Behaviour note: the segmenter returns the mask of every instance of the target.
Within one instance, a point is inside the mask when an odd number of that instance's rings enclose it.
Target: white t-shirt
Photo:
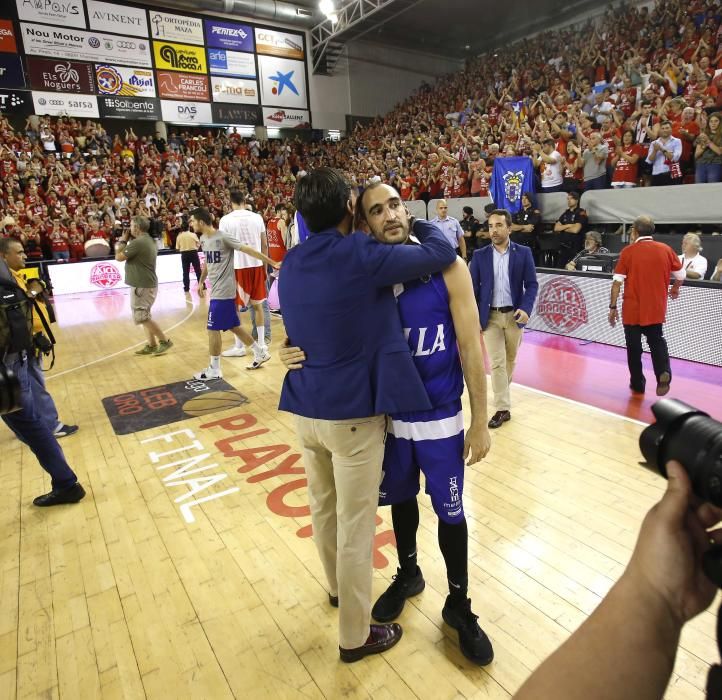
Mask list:
[[[541,170],[541,182],[542,188],[557,187],[563,183],[562,155],[556,150],[551,153],[547,157],[555,159],[556,163],[549,163],[543,162],[543,166]]]
[[[241,243],[261,252],[261,244],[265,231],[265,224],[260,214],[243,209],[239,209],[231,212],[220,219],[219,226],[219,231],[230,235]],[[263,262],[238,251],[234,251],[234,269],[241,269],[263,266]]]
[[[707,270],[708,263],[707,259],[700,254],[698,254],[691,258],[687,258],[683,255],[678,256],[683,268],[686,272],[691,271],[698,273],[703,280]]]

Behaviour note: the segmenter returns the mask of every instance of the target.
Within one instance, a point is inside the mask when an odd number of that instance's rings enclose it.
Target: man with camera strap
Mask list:
[[[34,505],[47,506],[79,502],[86,494],[66,460],[57,440],[57,412],[53,401],[45,389],[41,368],[35,356],[34,329],[32,325],[33,303],[19,272],[25,265],[25,254],[21,243],[14,239],[1,239],[0,244],[0,337],[3,341],[0,353],[4,366],[14,375],[14,379],[8,377],[0,386],[0,394],[12,395],[13,401],[0,401],[10,411],[1,418],[21,441],[29,446],[42,466],[51,476],[51,491],[34,499]],[[66,435],[77,430],[77,426],[63,426]]]

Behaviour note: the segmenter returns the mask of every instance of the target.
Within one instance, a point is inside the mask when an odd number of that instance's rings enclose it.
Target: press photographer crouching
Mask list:
[[[643,521],[635,548],[626,570],[597,608],[578,630],[533,673],[514,697],[519,700],[661,700],[672,674],[682,627],[711,604],[722,581],[722,475],[722,425],[700,412],[676,400],[662,400],[653,406],[658,422],[644,430],[639,440],[646,461],[668,479],[667,489],[662,499],[648,513]],[[722,667],[714,665],[708,677],[707,699],[722,699]]]
[[[51,477],[51,491],[34,499],[33,503],[39,507],[79,502],[86,494],[66,460],[57,440],[58,436],[68,435],[77,430],[77,426],[65,426],[59,422],[54,403],[45,388],[42,369],[35,353],[33,320],[42,312],[34,303],[31,295],[27,293],[24,281],[18,273],[25,265],[25,254],[21,243],[14,239],[0,239],[0,364],[14,376],[15,380],[6,372],[2,373],[0,401],[8,407],[19,409],[2,415],[2,419],[15,435],[31,449],[44,469]],[[15,401],[10,400],[9,392],[16,393]]]

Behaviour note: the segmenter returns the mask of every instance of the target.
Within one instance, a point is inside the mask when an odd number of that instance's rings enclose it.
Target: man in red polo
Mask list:
[[[663,334],[663,325],[666,315],[668,297],[676,299],[685,277],[681,262],[670,246],[653,240],[654,222],[650,217],[642,216],[636,219],[631,230],[631,244],[623,249],[614,274],[609,309],[609,322],[613,327],[618,320],[617,301],[623,283],[624,289],[622,315],[630,376],[630,389],[635,393],[644,393],[646,381],[642,367],[642,334],[646,337],[650,349],[654,371],[657,379],[656,395],[663,396],[668,393],[671,381],[671,370],[668,349]],[[673,275],[674,283],[670,291],[669,284]]]

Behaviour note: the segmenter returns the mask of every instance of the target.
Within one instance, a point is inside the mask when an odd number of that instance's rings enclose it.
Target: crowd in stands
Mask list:
[[[149,216],[170,245],[185,226],[189,209],[206,205],[217,217],[229,210],[229,190],[247,190],[255,208],[267,219],[277,215],[290,221],[296,176],[323,164],[346,170],[361,187],[377,177],[397,187],[405,200],[488,195],[494,158],[506,155],[529,155],[539,177],[537,189],[542,192],[722,181],[722,74],[721,9],[717,0],[659,0],[655,6],[611,6],[602,16],[579,27],[550,31],[468,61],[465,70],[424,86],[388,114],[360,127],[342,141],[258,140],[222,130],[170,132],[167,139],[135,135],[132,129],[110,134],[100,123],[69,118],[30,117],[23,127],[0,117],[0,234],[21,239],[30,258],[82,259],[88,239],[105,239],[111,247],[135,214]]]

